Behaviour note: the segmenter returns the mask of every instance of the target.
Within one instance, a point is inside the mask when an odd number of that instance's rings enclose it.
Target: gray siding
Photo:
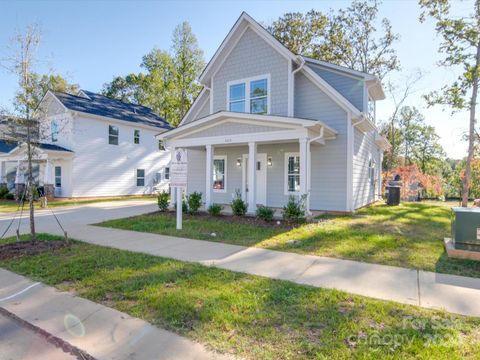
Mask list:
[[[226,106],[227,96],[227,82],[256,76],[266,74],[270,74],[271,83],[270,86],[271,90],[270,99],[271,103],[270,110],[270,114],[287,116],[288,112],[287,106],[288,102],[288,61],[261,38],[252,29],[247,29],[243,35],[214,76],[213,81],[213,112],[227,110]]]
[[[376,200],[375,191],[375,186],[378,186],[378,181],[373,184],[369,178],[368,167],[370,156],[376,161],[376,169],[377,175],[381,168],[380,157],[381,153],[374,142],[375,134],[373,131],[366,134],[355,128],[354,131],[354,145],[353,168],[353,198],[354,208],[356,209],[369,204]]]
[[[257,125],[238,123],[224,123],[219,125],[208,128],[186,136],[183,138],[194,138],[215,136],[232,135],[254,133],[268,132],[282,130],[289,131],[278,127],[269,126]]]
[[[347,173],[347,113],[302,74],[297,73],[295,80],[295,116],[304,118],[317,119],[322,121],[333,128],[338,132],[336,140],[327,140],[325,146],[312,146],[311,198],[310,203],[312,209],[339,211],[346,211]]]
[[[315,65],[309,64],[309,67],[314,71],[328,83],[336,90],[352,103],[355,107],[361,111],[367,111],[364,109],[364,90],[365,84],[363,80],[354,78],[349,76],[345,76],[340,74],[323,68]]]
[[[187,193],[190,194],[195,191],[203,193],[203,202],[205,201],[206,173],[205,169],[206,167],[206,150],[200,150],[188,149],[187,152],[188,161],[187,182]]]
[[[186,116],[184,120],[184,124],[190,123],[191,122],[199,118],[209,115],[209,109],[210,111],[209,102],[209,91],[205,91],[202,95],[197,98],[192,106],[190,113]]]

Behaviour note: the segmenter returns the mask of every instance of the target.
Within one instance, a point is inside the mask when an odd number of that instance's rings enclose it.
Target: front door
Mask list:
[[[256,199],[257,205],[262,205],[266,206],[266,198],[267,170],[267,154],[262,153],[257,155],[256,172]],[[249,188],[248,183],[248,155],[244,153],[242,164],[242,197],[246,202],[248,198],[248,192]]]

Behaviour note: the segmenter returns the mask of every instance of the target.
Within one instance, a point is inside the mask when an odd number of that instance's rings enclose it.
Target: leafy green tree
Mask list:
[[[399,125],[401,130],[403,133],[403,147],[404,165],[412,165],[411,154],[413,150],[414,144],[420,141],[424,131],[424,117],[417,108],[408,106],[406,106],[401,108],[400,113]],[[424,168],[422,168],[422,172],[424,172]]]
[[[200,84],[195,81],[205,65],[203,57],[203,52],[199,47],[197,39],[193,32],[189,23],[185,21],[175,28],[172,40],[172,46],[174,63],[175,67],[176,87],[180,103],[179,114],[179,120],[183,117],[201,88]],[[173,125],[178,125],[174,123]]]
[[[468,110],[470,114],[468,136],[469,144],[463,180],[462,206],[467,207],[472,178],[472,162],[474,158],[476,136],[476,111],[480,72],[480,0],[475,0],[473,12],[467,16],[453,17],[450,13],[451,2],[447,0],[418,0],[423,10],[420,20],[424,21],[426,16],[432,17],[436,22],[436,32],[443,38],[438,51],[444,55],[444,59],[439,64],[448,68],[457,67],[462,67],[463,71],[453,83],[446,85],[439,91],[435,91],[427,95],[426,99],[429,105],[440,104],[450,106],[454,111],[463,110]]]
[[[124,77],[118,76],[114,77],[112,81],[103,85],[102,92],[103,95],[120,100],[131,103],[140,104],[143,98],[142,94],[143,90],[141,85],[142,83],[141,74],[133,74],[133,73]]]
[[[380,30],[375,25],[378,21],[379,0],[364,1],[354,0],[348,8],[339,10],[336,14],[333,10],[326,14],[312,10],[305,14],[297,13],[287,13],[275,21],[267,29],[288,47],[292,52],[314,57],[318,59],[335,63],[352,69],[377,75],[381,80],[390,72],[401,68],[393,45],[399,40],[399,35],[393,32],[390,21],[385,18],[380,21]]]
[[[411,144],[411,155],[413,162],[417,164],[423,173],[428,174],[435,174],[437,169],[445,156],[445,153],[438,141],[440,137],[437,135],[433,126],[426,126],[418,123],[409,126],[412,128],[409,130],[413,135]]]

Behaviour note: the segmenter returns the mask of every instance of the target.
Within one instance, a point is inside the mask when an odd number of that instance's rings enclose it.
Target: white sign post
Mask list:
[[[184,149],[175,149],[174,152],[170,168],[170,186],[176,189],[176,199],[177,209],[176,226],[177,230],[182,230],[182,196],[183,192],[187,185],[187,173],[188,167],[187,154]]]

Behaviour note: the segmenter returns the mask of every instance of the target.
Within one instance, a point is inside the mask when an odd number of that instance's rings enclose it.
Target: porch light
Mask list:
[[[272,157],[268,157],[267,161],[267,165],[270,166],[272,166],[273,162],[272,164]]]
[[[241,158],[237,158],[236,163],[237,167],[241,167]]]

